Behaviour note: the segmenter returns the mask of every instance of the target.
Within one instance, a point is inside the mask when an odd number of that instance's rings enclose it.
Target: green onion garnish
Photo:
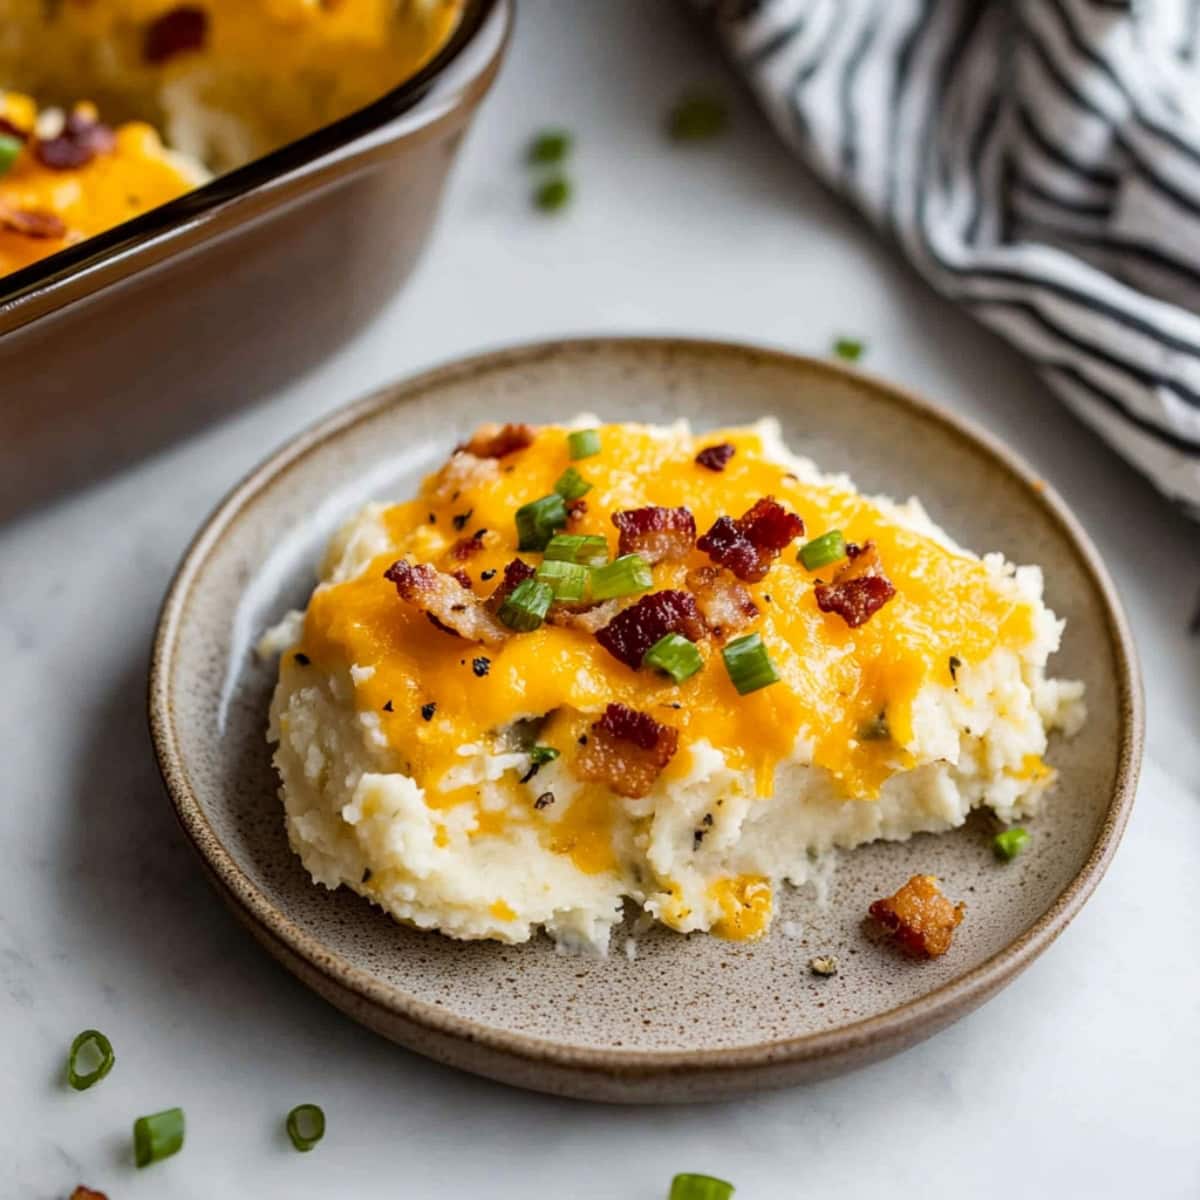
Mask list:
[[[534,205],[543,212],[555,212],[565,207],[571,198],[571,186],[568,180],[562,176],[557,176],[546,181],[537,187],[533,195]]]
[[[74,1039],[70,1048],[67,1063],[67,1076],[70,1086],[79,1092],[88,1089],[107,1075],[116,1060],[110,1040],[102,1033],[96,1030],[85,1030]]]
[[[609,564],[592,568],[592,598],[599,600],[628,596],[650,589],[653,585],[653,577],[650,566],[639,554],[627,554]]]
[[[17,138],[7,134],[0,134],[0,176],[6,174],[15,163],[22,150],[22,142]]]
[[[865,344],[864,340],[848,337],[840,337],[835,340],[833,347],[834,355],[848,362],[858,362],[862,357],[865,351]]]
[[[806,569],[812,571],[840,560],[845,557],[846,553],[844,536],[840,530],[834,529],[804,544],[798,553],[798,559]]]
[[[604,565],[608,559],[608,542],[600,535],[555,534],[544,549],[544,557],[548,560],[557,560],[594,566]]]
[[[556,759],[560,756],[560,751],[554,747],[546,745],[535,745],[529,752],[531,765],[541,766]]]
[[[679,1174],[674,1177],[671,1187],[669,1200],[730,1200],[735,1190],[732,1184],[710,1176],[694,1174]]]
[[[515,517],[519,541],[518,549],[522,551],[540,551],[544,549],[556,531],[566,525],[567,513],[563,497],[555,493],[522,506],[517,510]]]
[[[561,129],[547,129],[536,135],[530,144],[527,157],[530,164],[539,165],[556,164],[562,162],[571,152],[573,139],[568,131]]]
[[[574,467],[568,467],[555,483],[554,490],[568,502],[581,498],[592,490],[593,485],[583,478]]]
[[[542,623],[554,599],[554,592],[550,586],[535,579],[525,579],[515,587],[500,606],[497,616],[502,623],[517,632],[529,632],[537,629]]]
[[[668,135],[673,141],[695,141],[709,139],[721,133],[726,126],[728,114],[724,100],[709,93],[693,92],[682,97],[672,108],[668,114],[666,127]]]
[[[668,633],[648,649],[643,658],[643,665],[654,667],[670,676],[676,683],[680,683],[698,672],[703,667],[703,660],[695,644],[678,633]]]
[[[740,695],[745,695],[777,682],[779,677],[770,660],[767,650],[758,632],[732,640],[722,650],[723,659],[730,678]]]
[[[325,1116],[322,1109],[315,1104],[307,1103],[296,1106],[288,1113],[285,1126],[288,1136],[296,1150],[303,1152],[309,1151],[323,1138],[325,1131]]]
[[[993,839],[993,846],[997,857],[1006,861],[1010,861],[1016,858],[1027,846],[1031,840],[1031,836],[1026,829],[1019,827],[1014,827],[997,834]]]
[[[595,455],[601,452],[601,443],[599,431],[595,429],[571,431],[567,437],[569,454],[572,460],[577,460]]]
[[[173,1108],[151,1115],[135,1119],[133,1128],[135,1159],[137,1167],[141,1168],[177,1153],[182,1147],[184,1140],[184,1114],[182,1108]]]
[[[558,560],[546,559],[539,566],[536,573],[536,579],[550,587],[556,599],[571,602],[584,600],[589,579],[589,568],[582,564]]]

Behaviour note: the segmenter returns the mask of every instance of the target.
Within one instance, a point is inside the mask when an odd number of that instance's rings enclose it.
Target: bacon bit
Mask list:
[[[620,704],[609,704],[600,720],[591,725],[591,737],[575,762],[575,773],[585,781],[605,783],[614,793],[630,798],[642,798],[651,790],[658,776],[676,752],[678,740],[678,729],[660,724],[647,714]]]
[[[645,654],[656,642],[669,633],[681,633],[695,642],[704,636],[705,628],[692,594],[676,590],[663,590],[643,597],[634,604],[618,613],[611,621],[597,632],[596,638],[609,653],[635,670],[639,667]]]
[[[498,478],[500,471],[497,460],[477,457],[459,448],[439,472],[430,497],[438,504],[449,504],[455,502],[464,491],[482,486]]]
[[[707,553],[712,561],[728,568],[742,581],[756,582],[765,577],[772,563],[789,543],[804,533],[804,523],[801,518],[785,509],[770,496],[761,499],[736,521],[728,516],[721,516],[697,543],[697,547]]]
[[[534,577],[536,573],[534,569],[522,560],[518,558],[509,562],[504,569],[504,575],[502,580],[493,591],[486,602],[486,606],[489,612],[497,613],[502,604],[516,587],[524,581]]]
[[[474,642],[497,646],[507,639],[508,632],[492,615],[481,601],[455,578],[426,564],[415,565],[401,558],[384,572],[384,577],[395,584],[401,598],[422,609],[438,628]]]
[[[62,131],[55,137],[46,140],[34,139],[33,154],[42,165],[55,170],[67,170],[84,166],[99,154],[109,152],[114,148],[116,139],[112,129],[99,121],[89,106],[82,106],[72,111],[65,120]]]
[[[574,607],[564,601],[555,601],[551,606],[546,618],[547,623],[565,628],[574,629],[593,636],[614,618],[620,610],[620,603],[615,598],[601,602],[589,604],[582,607]]]
[[[6,117],[0,116],[0,134],[12,137],[24,143],[27,141],[30,135],[30,131],[19,126]]]
[[[687,586],[694,596],[699,610],[710,631],[719,640],[723,640],[752,622],[759,615],[759,610],[747,589],[729,572],[720,567],[704,566],[688,572],[686,579]]]
[[[842,566],[835,575],[832,584],[817,584],[813,590],[820,611],[837,613],[852,628],[857,628],[868,620],[895,595],[895,588],[883,571],[875,544],[869,541],[856,549],[851,561]]]
[[[180,54],[203,49],[207,39],[209,15],[201,8],[189,5],[181,5],[162,14],[147,26],[143,39],[142,56],[147,63],[159,65]]]
[[[567,503],[567,522],[569,527],[582,521],[588,510],[586,499],[580,498]]]
[[[471,590],[471,580],[466,571],[460,569],[449,573],[462,587]]]
[[[480,530],[471,536],[458,539],[451,548],[450,553],[451,558],[457,561],[465,561],[483,549],[483,536],[484,530]]]
[[[893,896],[874,901],[869,908],[869,914],[897,943],[905,953],[915,958],[930,959],[944,954],[950,947],[955,929],[962,921],[966,906],[963,902],[953,903],[940,892],[937,877],[930,875],[914,875]]]
[[[73,1191],[69,1200],[107,1200],[106,1194],[87,1187],[83,1185],[79,1185]]]
[[[498,459],[528,447],[535,439],[535,429],[527,424],[510,424],[501,427],[494,424],[481,426],[467,443],[458,447],[455,453],[464,451],[478,458],[489,459]]]
[[[686,507],[672,508],[651,506],[642,508],[617,512],[612,515],[612,522],[620,531],[618,555],[637,553],[649,563],[684,561],[690,552],[696,536],[695,518]]]
[[[723,471],[728,463],[735,453],[735,447],[729,443],[722,443],[706,447],[697,454],[695,460],[697,464],[715,472]]]
[[[68,232],[68,226],[59,216],[51,212],[43,210],[14,208],[7,205],[0,205],[0,228],[33,239],[56,239],[65,237]]]

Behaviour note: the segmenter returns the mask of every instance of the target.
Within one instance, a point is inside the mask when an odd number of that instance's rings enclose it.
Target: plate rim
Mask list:
[[[708,337],[607,335],[540,340],[464,355],[382,386],[305,427],[250,470],[217,504],[190,541],[171,579],[156,621],[147,686],[149,728],[158,768],[179,824],[221,891],[255,930],[300,958],[335,990],[346,991],[385,1015],[434,1036],[466,1041],[515,1061],[619,1078],[699,1076],[844,1058],[874,1044],[906,1045],[978,1006],[1035,960],[1079,913],[1109,866],[1126,827],[1136,794],[1145,736],[1144,695],[1136,646],[1120,598],[1095,546],[1060,496],[1015,452],[985,428],[877,375],[829,360],[762,345]],[[988,456],[1014,478],[1066,537],[1099,599],[1115,655],[1119,736],[1115,785],[1094,844],[1079,871],[1026,930],[975,967],[924,994],[877,1014],[818,1032],[742,1045],[685,1051],[582,1046],[495,1028],[416,998],[358,968],[290,921],[240,868],[213,829],[191,787],[174,728],[171,688],[177,643],[193,585],[214,548],[258,496],[284,479],[290,470],[348,430],[427,391],[477,376],[562,356],[638,351],[728,357],[825,376],[871,391],[875,397],[934,423]]]

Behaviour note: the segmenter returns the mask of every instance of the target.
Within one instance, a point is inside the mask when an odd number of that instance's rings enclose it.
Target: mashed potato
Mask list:
[[[686,427],[599,426],[600,452],[571,463],[564,428],[480,434],[407,503],[368,506],[334,538],[306,612],[290,614],[263,642],[283,656],[269,724],[291,845],[318,884],[351,887],[400,920],[458,937],[525,941],[540,927],[563,944],[604,949],[627,899],[673,929],[749,939],[768,930],[779,885],[808,881],[831,850],[960,826],[971,809],[986,805],[1005,820],[1034,815],[1055,778],[1044,758],[1051,729],[1073,732],[1083,720],[1082,685],[1045,677],[1063,626],[1042,602],[1042,572],[960,550],[916,502],[862,497],[845,476],[826,476],[782,446],[774,421],[753,426],[694,437]],[[511,590],[513,559],[538,567],[543,553],[518,549],[517,508],[549,495],[570,465],[591,489],[538,534],[603,539],[609,558],[632,551],[651,563],[637,590],[591,608],[557,599],[536,628],[509,629],[536,619]],[[698,669],[680,682],[640,660],[643,646],[609,636],[618,626],[658,640],[664,618],[696,649]],[[792,523],[758,560],[736,557],[738,531],[759,538],[746,515],[767,498]],[[758,634],[775,680],[742,694],[735,685],[738,644]],[[836,529],[855,552],[809,571],[797,558],[798,547]],[[617,536],[613,515],[651,508],[687,516],[650,520]],[[717,469],[696,462],[698,452],[721,444]],[[857,575],[876,581],[859,591],[838,584]],[[508,580],[510,601],[489,599]],[[866,608],[838,601],[871,594]]]

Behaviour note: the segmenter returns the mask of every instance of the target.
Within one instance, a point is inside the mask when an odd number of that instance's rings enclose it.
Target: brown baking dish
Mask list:
[[[428,238],[445,180],[463,134],[498,70],[512,24],[513,0],[467,0],[457,31],[427,66],[373,104],[96,237],[0,279],[0,517],[145,452],[209,419],[261,397],[326,356],[366,321],[409,274]]]

